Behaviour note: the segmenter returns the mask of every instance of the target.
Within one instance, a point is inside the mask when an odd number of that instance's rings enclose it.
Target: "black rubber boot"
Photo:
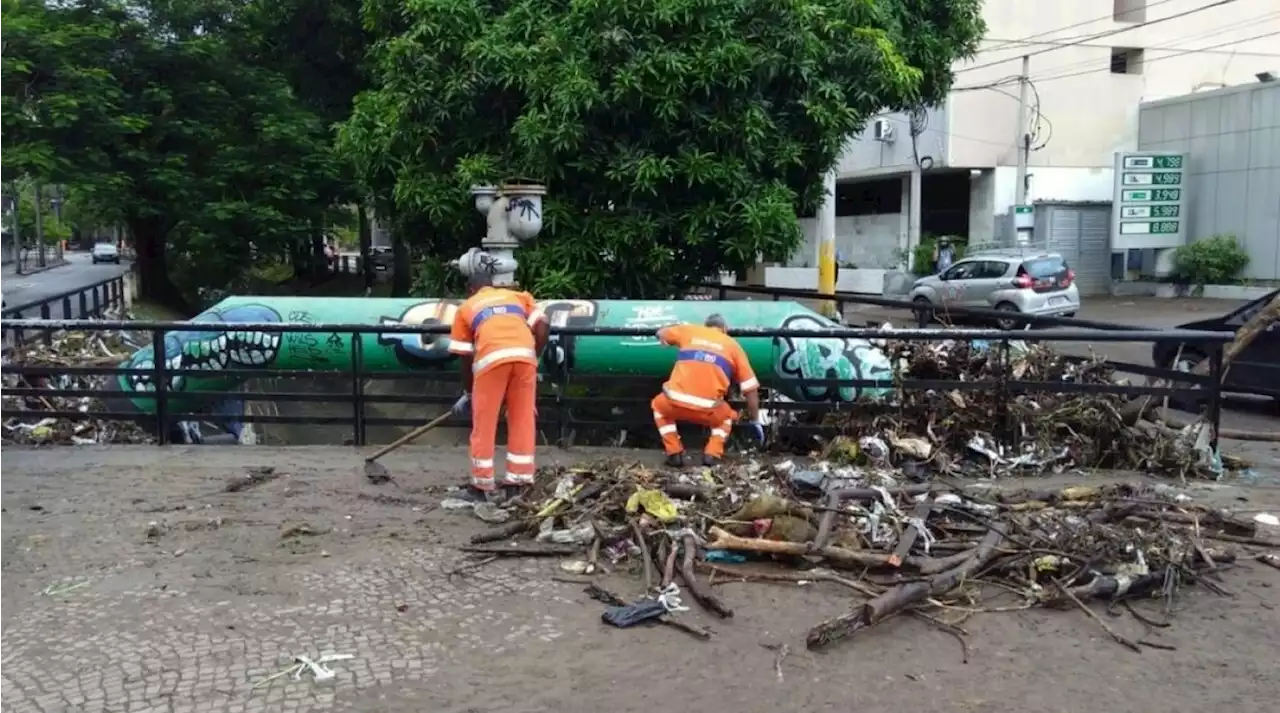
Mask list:
[[[665,463],[668,467],[681,468],[685,467],[685,459],[683,453],[669,454],[665,459]]]
[[[709,467],[713,467],[722,464],[722,458],[707,454],[704,453],[702,460],[702,465]]]

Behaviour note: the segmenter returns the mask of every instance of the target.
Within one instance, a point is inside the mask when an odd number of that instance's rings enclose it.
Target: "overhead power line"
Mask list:
[[[1255,27],[1261,23],[1267,22],[1280,16],[1280,11],[1245,19],[1211,29],[1207,31],[1173,39],[1172,43],[1179,44],[1206,39],[1244,28]],[[1063,71],[1072,71],[1087,67],[1096,66],[1096,58],[1054,66],[1042,71],[1049,73],[1057,73]],[[1183,46],[1157,47],[1142,47],[1147,51],[1176,51],[1215,52],[1211,49],[1191,48]],[[1280,56],[1280,54],[1275,54],[1255,52],[1241,52],[1237,54],[1256,56]],[[1081,47],[1110,47],[1110,45],[1077,45]],[[1229,48],[1216,51],[1227,53]]]
[[[1160,61],[1216,49],[1242,43],[1254,41],[1280,35],[1280,31],[1273,31],[1267,33],[1200,48],[1189,49],[1158,57],[1143,60],[1143,66]],[[1105,65],[1074,72],[1037,77],[1033,77],[1034,81],[1041,83],[1061,79],[1080,76],[1100,72],[1110,72],[1110,64]],[[1018,76],[994,82],[966,87],[957,87],[952,91],[970,91],[991,89],[1018,81]]]
[[[1010,46],[1024,44],[1033,39],[1105,21],[1116,21],[1114,12],[1107,15],[1027,36],[1019,40],[1003,40],[1004,44],[979,50],[979,53],[1000,50]],[[1153,8],[1167,3],[1174,0],[1156,0],[1158,1],[1147,5],[1145,9]],[[1071,38],[1058,38],[1062,39],[1073,39]]]
[[[1145,59],[1141,62],[1144,66],[1151,63],[1197,53],[1241,43],[1264,39],[1280,35],[1280,31],[1274,31],[1264,34],[1223,43],[1209,47],[1186,50],[1150,59]],[[1044,82],[1089,74],[1102,71],[1110,72],[1110,65],[1106,67],[1089,69],[1081,71],[1038,78],[1038,82]]]
[[[955,74],[987,68],[1018,60],[1023,56],[1035,56],[1082,44],[1090,40],[1094,40],[1127,32],[1160,23],[1184,17],[1231,3],[1236,0],[1217,0],[1207,5],[1182,12],[1121,28],[1110,30],[1085,37],[1077,41],[1070,42],[1017,56],[1011,57],[957,70]]]

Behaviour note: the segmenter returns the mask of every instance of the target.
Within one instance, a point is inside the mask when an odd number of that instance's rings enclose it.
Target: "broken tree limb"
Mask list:
[[[694,559],[697,548],[697,543],[693,535],[685,535],[681,541],[684,549],[682,562],[679,571],[686,588],[695,599],[706,608],[722,618],[729,618],[733,617],[733,611],[723,604],[709,588],[697,579],[694,569]]]
[[[1003,541],[1005,526],[1003,522],[992,522],[988,533],[962,564],[926,580],[900,584],[868,601],[859,609],[822,622],[811,629],[806,638],[808,649],[818,649],[852,636],[858,631],[902,611],[911,605],[945,594],[963,583],[966,578],[983,568],[995,556],[998,545]]]
[[[833,566],[848,569],[879,568],[889,568],[892,555],[883,553],[857,551],[835,546],[813,548],[811,544],[738,537],[714,525],[708,532],[714,540],[707,544],[707,549],[721,549],[734,551],[795,556],[820,556]],[[963,562],[969,555],[968,551],[937,560],[928,557],[910,556],[904,559],[903,563],[922,572],[940,571],[939,564],[944,562],[951,563]]]
[[[580,548],[575,546],[531,543],[520,545],[511,544],[497,545],[490,544],[461,546],[457,548],[464,552],[516,557],[533,557],[564,556],[576,554]]]
[[[522,533],[529,529],[533,523],[531,520],[517,520],[472,536],[470,539],[471,544],[476,545],[500,541],[513,537]]]
[[[986,565],[995,554],[997,548],[1004,538],[1006,528],[1004,522],[992,521],[989,532],[963,563],[927,580],[902,584],[867,602],[863,608],[863,614],[868,624],[874,624],[888,614],[904,609],[907,605],[945,594],[963,583],[966,578]]]
[[[642,555],[644,584],[646,594],[652,590],[654,585],[653,574],[653,565],[651,559],[651,555],[643,533],[637,520],[632,520],[630,524],[631,529]]]
[[[903,533],[889,559],[889,565],[896,568],[901,566],[904,560],[909,554],[919,534],[919,529],[915,523],[919,522],[923,528],[932,510],[932,503],[928,499],[916,505],[912,513],[912,522]]]

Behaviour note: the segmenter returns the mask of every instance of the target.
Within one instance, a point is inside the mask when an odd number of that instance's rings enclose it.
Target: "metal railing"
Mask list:
[[[5,320],[75,320],[102,316],[105,310],[122,305],[124,301],[124,275],[119,275],[104,280],[15,306],[5,307],[0,315]],[[4,341],[6,348],[27,343],[29,336],[20,326],[11,329],[6,326]],[[48,329],[38,329],[46,344],[51,343],[53,331]]]
[[[426,419],[374,417],[366,413],[369,405],[383,403],[448,405],[455,397],[400,393],[372,394],[365,381],[401,378],[446,381],[456,389],[457,375],[452,368],[374,372],[366,367],[367,335],[410,334],[447,335],[448,326],[287,323],[199,323],[139,321],[25,321],[3,322],[3,330],[62,330],[150,332],[153,352],[167,357],[147,360],[146,368],[5,365],[2,373],[19,377],[25,384],[5,389],[5,397],[30,397],[23,409],[5,410],[4,417],[120,420],[137,422],[152,429],[159,444],[168,442],[171,425],[182,422],[346,425],[354,445],[366,445],[369,426],[416,426]],[[1220,415],[1222,344],[1233,337],[1229,334],[1183,330],[1011,332],[1000,330],[892,330],[835,328],[822,330],[732,329],[729,334],[742,338],[892,339],[896,341],[983,340],[997,353],[1002,367],[995,378],[969,381],[891,377],[884,379],[797,379],[761,374],[762,385],[769,389],[760,406],[776,411],[901,411],[904,392],[921,390],[994,391],[1005,405],[1017,394],[1094,392],[1206,400],[1206,416],[1213,426],[1215,448]],[[1163,340],[1200,345],[1199,350],[1211,356],[1208,376],[1143,367],[1147,374],[1168,380],[1169,386],[1076,383],[1068,380],[1026,381],[1013,378],[1010,341],[1089,341],[1106,342]],[[347,341],[346,366],[332,369],[227,368],[212,372],[206,369],[172,368],[173,351],[165,349],[167,334],[197,331],[204,333],[226,332],[279,334],[281,346],[293,335],[306,344],[308,336],[322,343],[336,335]],[[653,428],[647,397],[571,396],[582,387],[649,384],[648,394],[656,393],[661,379],[650,377],[581,377],[569,369],[551,368],[541,386],[538,405],[540,426],[552,425],[554,438],[544,435],[544,440],[566,443],[576,426]],[[337,403],[350,407],[346,416],[286,416],[249,413],[224,415],[173,409],[176,400],[207,405],[229,398],[250,401]],[[191,391],[183,388],[191,380],[216,378],[239,379],[317,378],[325,376],[342,379],[348,386],[340,393]],[[900,396],[873,403],[839,400],[805,401],[777,398],[773,392],[824,386],[830,394],[838,389],[891,389]],[[566,327],[553,329],[553,341],[572,355],[575,337],[653,337],[652,328]],[[150,387],[107,392],[100,389],[53,389],[43,385],[61,376],[113,377],[124,383],[146,382]],[[29,406],[62,397],[95,397],[118,406],[108,410],[34,409]],[[1006,409],[997,415],[993,431],[1011,435],[1017,430]],[[576,409],[604,408],[608,419],[576,419]],[[138,408],[137,400],[153,402],[150,409]]]
[[[842,292],[827,295],[811,290],[744,285],[740,286],[705,283],[698,286],[697,290],[721,300],[742,299],[741,295],[763,295],[774,301],[785,299],[797,299],[835,302],[839,313],[843,315],[847,305],[863,305],[910,311],[916,319],[917,327],[924,328],[932,319],[1015,322],[1021,327],[1061,327],[1110,331],[1154,331],[1149,327],[1069,317],[1061,317],[1007,312],[986,308],[934,305],[925,310],[907,300],[873,296],[860,293]]]

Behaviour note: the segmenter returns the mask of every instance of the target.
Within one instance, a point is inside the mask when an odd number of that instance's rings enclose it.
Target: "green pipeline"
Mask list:
[[[182,398],[182,392],[234,392],[240,387],[239,379],[218,376],[223,369],[333,370],[350,368],[352,333],[324,332],[323,324],[398,325],[451,325],[460,299],[231,297],[192,319],[192,330],[165,335],[166,368],[200,371],[200,375],[170,376],[170,412],[195,412],[210,405],[194,397]],[[865,340],[836,338],[758,337],[739,340],[759,377],[793,398],[805,401],[848,401],[878,398],[888,394],[893,369],[882,352]],[[550,300],[539,303],[553,326],[597,326],[653,329],[676,323],[700,323],[710,314],[721,313],[731,328],[774,328],[804,330],[835,326],[832,321],[792,301],[640,301]],[[676,351],[659,343],[655,336],[564,336],[571,373],[587,376],[608,374],[665,376],[673,366]],[[361,336],[365,371],[432,371],[454,368],[446,334],[370,333]],[[156,390],[148,371],[155,365],[152,347],[140,350],[121,366],[139,371],[118,377],[117,390],[127,395]],[[197,323],[315,323],[315,332],[273,333],[248,330],[200,331]],[[885,387],[800,386],[798,379],[881,379]],[[129,396],[134,406],[145,413],[155,411],[152,397]]]

